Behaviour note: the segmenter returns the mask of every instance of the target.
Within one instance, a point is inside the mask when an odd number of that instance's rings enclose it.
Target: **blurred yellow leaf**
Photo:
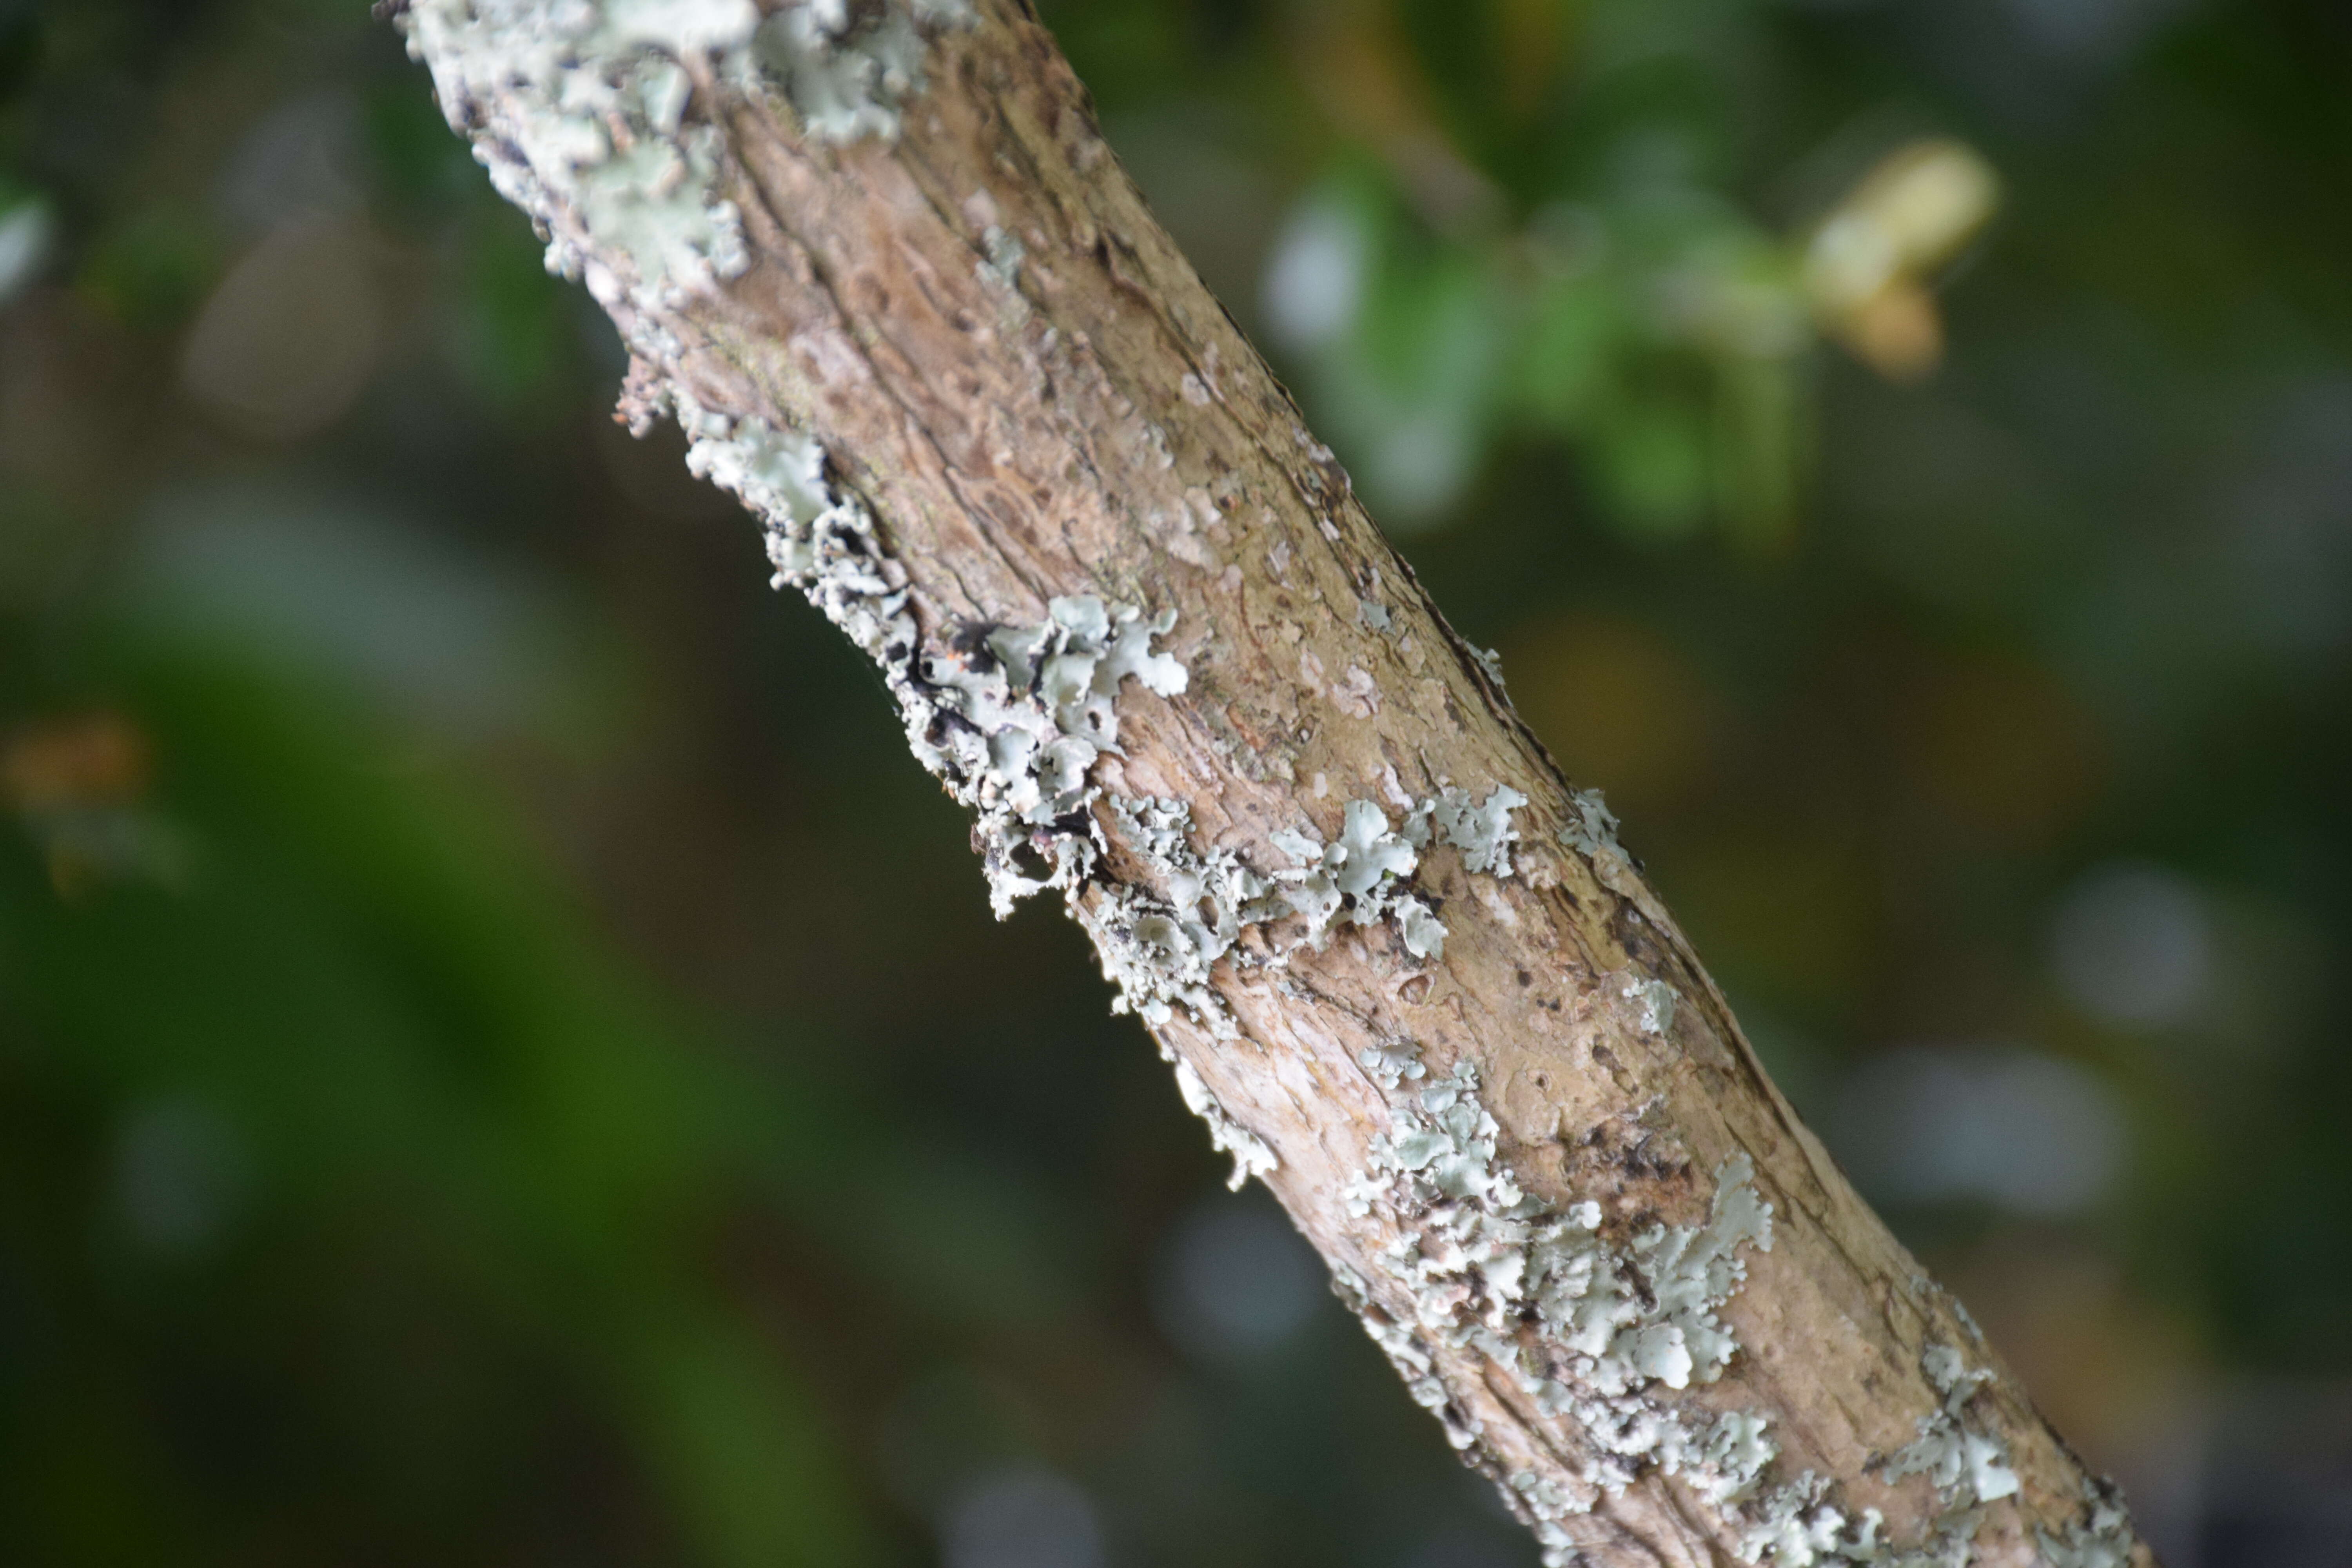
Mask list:
[[[1989,223],[2000,205],[2000,179],[1985,157],[1959,141],[1934,138],[1906,144],[1880,160],[1818,225],[1808,243],[1803,270],[1804,288],[1822,329],[1881,374],[1894,380],[1913,381],[1931,371],[1941,357],[1943,333],[1927,280]]]

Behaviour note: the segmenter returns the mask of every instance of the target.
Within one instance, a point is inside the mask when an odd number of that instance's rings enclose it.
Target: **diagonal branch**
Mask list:
[[[1491,660],[1455,637],[1351,494],[1347,476],[1150,214],[1099,136],[1084,89],[1019,0],[412,0],[402,25],[492,177],[549,235],[551,265],[585,281],[634,349],[627,416],[677,415],[697,470],[736,491],[763,521],[779,583],[798,586],[877,660],[918,757],[966,805],[998,908],[1043,891],[1061,897],[1236,1171],[1264,1179],[1330,1264],[1339,1290],[1467,1461],[1495,1479],[1558,1563],[2148,1563],[2109,1487],[2085,1475],[1952,1299],[1927,1279],[1794,1117],[1593,794],[1576,792],[1512,711]]]

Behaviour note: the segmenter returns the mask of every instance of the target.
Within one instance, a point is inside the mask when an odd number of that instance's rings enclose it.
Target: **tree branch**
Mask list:
[[[1511,709],[1491,659],[1457,639],[1351,494],[1347,476],[1143,205],[1050,37],[1015,0],[414,0],[400,22],[493,178],[549,235],[551,265],[585,280],[635,352],[623,412],[637,425],[674,411],[698,471],[738,492],[763,521],[780,584],[798,585],[878,662],[919,758],[968,806],[998,909],[1041,890],[1061,896],[1221,1146],[1271,1188],[1331,1265],[1340,1292],[1468,1462],[1493,1477],[1556,1563],[2149,1563],[2110,1488],[2085,1475],[1952,1298],[1927,1279],[1791,1112],[1592,793],[1576,793]]]

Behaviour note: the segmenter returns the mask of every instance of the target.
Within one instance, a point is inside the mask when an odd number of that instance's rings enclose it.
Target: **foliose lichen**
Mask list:
[[[1278,830],[1271,836],[1274,845],[1298,864],[1272,873],[1288,907],[1306,921],[1308,942],[1319,950],[1327,942],[1333,921],[1342,918],[1360,927],[1393,918],[1407,950],[1417,957],[1433,960],[1442,957],[1445,930],[1426,903],[1404,889],[1420,858],[1414,840],[1392,828],[1383,809],[1374,802],[1356,798],[1344,806],[1340,836],[1328,844],[1300,830]],[[1410,825],[1425,826],[1425,819],[1416,814]]]
[[[1948,1507],[1989,1502],[2015,1494],[2019,1488],[2018,1477],[2008,1468],[2006,1446],[1965,1420],[1966,1408],[1983,1384],[1993,1380],[1990,1371],[1968,1369],[1958,1351],[1936,1344],[1923,1352],[1922,1365],[1932,1384],[1944,1395],[1944,1405],[1917,1421],[1918,1438],[1895,1455],[1883,1472],[1889,1480],[1925,1474],[1937,1488]]]
[[[1506,1495],[1534,1526],[1549,1568],[1580,1561],[1573,1519],[1653,1470],[1676,1478],[1731,1526],[1743,1561],[1781,1568],[1874,1563],[1880,1568],[1968,1568],[1986,1508],[2021,1489],[2001,1441],[1970,1417],[1971,1403],[1992,1376],[1948,1347],[1929,1346],[1921,1365],[1941,1403],[1917,1424],[1918,1437],[1885,1462],[1885,1479],[1924,1476],[1936,1489],[1937,1510],[1909,1544],[1889,1541],[1880,1511],[1843,1507],[1833,1483],[1809,1470],[1767,1484],[1781,1456],[1768,1416],[1756,1411],[1697,1409],[1675,1395],[1718,1380],[1739,1349],[1718,1312],[1746,1278],[1745,1249],[1770,1250],[1772,1208],[1755,1189],[1753,1164],[1739,1153],[1719,1166],[1705,1223],[1654,1226],[1614,1240],[1590,1199],[1555,1207],[1527,1193],[1496,1157],[1501,1129],[1481,1102],[1476,1071],[1465,1064],[1419,1089],[1405,1088],[1419,1054],[1402,1046],[1364,1056],[1391,1094],[1391,1131],[1373,1142],[1369,1167],[1344,1194],[1353,1214],[1385,1220],[1391,1238],[1375,1257],[1392,1290],[1379,1293],[1354,1270],[1337,1270],[1337,1288],[1458,1449],[1482,1446],[1479,1421],[1453,1399],[1439,1366],[1445,1352],[1475,1352],[1513,1381],[1542,1414],[1567,1416],[1587,1443],[1567,1477],[1521,1470],[1505,1475]],[[2082,1517],[2040,1544],[2053,1568],[2126,1568],[2133,1540],[2112,1489],[2093,1489]]]
[[[1658,979],[1627,973],[1621,982],[1622,994],[1634,1005],[1636,1025],[1644,1033],[1664,1037],[1671,1029],[1679,994],[1671,984]]]
[[[1207,984],[1209,965],[1231,949],[1242,925],[1278,915],[1270,882],[1248,871],[1231,852],[1197,853],[1190,845],[1190,809],[1177,800],[1111,798],[1110,811],[1130,849],[1146,861],[1167,897],[1105,879],[1103,898],[1091,908],[1074,895],[1093,881],[1106,847],[1092,809],[1103,794],[1090,774],[1098,757],[1117,749],[1118,692],[1129,679],[1164,697],[1187,689],[1184,664],[1153,645],[1173,626],[1172,612],[1154,616],[1087,595],[1055,598],[1040,624],[970,627],[945,650],[927,650],[909,605],[905,569],[884,550],[864,502],[829,481],[823,447],[804,434],[718,414],[674,395],[692,470],[737,494],[763,522],[776,586],[796,586],[876,661],[900,710],[912,751],[977,817],[974,833],[1000,917],[1021,897],[1058,888],[1094,939],[1124,1008],[1162,1024],[1178,1005],[1226,1035],[1232,1020]],[[1274,1151],[1227,1115],[1193,1068],[1171,1057],[1184,1101],[1208,1122],[1214,1145],[1235,1156],[1235,1183],[1276,1168]]]
[[[1244,928],[1278,917],[1286,909],[1270,880],[1250,870],[1232,850],[1196,851],[1192,842],[1192,819],[1188,804],[1170,797],[1111,797],[1110,809],[1125,843],[1165,896],[1129,883],[1108,888],[1088,920],[1108,977],[1118,988],[1117,1010],[1132,1010],[1154,1026],[1165,1023],[1178,1005],[1220,1038],[1237,1033],[1230,1014],[1209,985],[1211,966],[1233,951]]]
[[[1384,1089],[1394,1092],[1407,1080],[1417,1080],[1426,1077],[1426,1068],[1421,1058],[1418,1046],[1410,1041],[1392,1041],[1368,1047],[1359,1053],[1359,1063],[1381,1083]]]
[[[1398,1318],[1377,1307],[1360,1278],[1341,1279],[1342,1292],[1425,1404],[1439,1412],[1455,1446],[1468,1447],[1481,1436],[1474,1419],[1449,1403],[1433,1371],[1440,1348],[1484,1354],[1547,1415],[1569,1415],[1589,1440],[1575,1488],[1525,1473],[1510,1482],[1517,1500],[1534,1519],[1551,1562],[1566,1562],[1573,1542],[1560,1523],[1654,1468],[1689,1475],[1703,1493],[1727,1501],[1747,1495],[1775,1451],[1760,1418],[1738,1415],[1691,1425],[1654,1393],[1717,1381],[1738,1348],[1717,1312],[1745,1279],[1744,1247],[1769,1250],[1771,1208],[1756,1191],[1749,1160],[1736,1154],[1718,1170],[1707,1220],[1697,1226],[1653,1225],[1617,1244],[1606,1237],[1600,1205],[1587,1200],[1556,1209],[1524,1190],[1497,1155],[1499,1126],[1480,1100],[1476,1069],[1464,1063],[1442,1079],[1391,1100],[1391,1131],[1373,1142],[1370,1166],[1345,1194],[1352,1213],[1384,1220],[1392,1236],[1378,1260],[1411,1311]]]
[[[1936,1489],[1937,1507],[1915,1542],[1902,1545],[1880,1539],[1884,1521],[1874,1509],[1853,1519],[1828,1500],[1829,1486],[1809,1471],[1763,1498],[1759,1517],[1743,1537],[1742,1554],[1749,1563],[1769,1562],[1779,1568],[1811,1568],[1815,1564],[1879,1564],[1885,1568],[1969,1568],[1988,1504],[2016,1495],[2021,1489],[2003,1444],[1969,1417],[1969,1405],[1993,1375],[1988,1369],[1969,1369],[1958,1350],[1931,1343],[1922,1353],[1921,1366],[1942,1403],[1916,1422],[1917,1438],[1890,1458],[1882,1473],[1890,1481],[1924,1475]]]
[[[1528,804],[1528,797],[1510,786],[1496,784],[1484,803],[1477,803],[1470,792],[1449,785],[1442,788],[1432,805],[1438,837],[1461,849],[1465,868],[1507,879],[1512,873],[1510,846],[1520,838],[1509,817],[1513,811]]]
[[[923,89],[927,35],[945,26],[969,25],[972,16],[966,0],[913,0],[904,8],[889,5],[853,4],[851,0],[803,0],[776,11],[758,30],[751,55],[795,110],[808,135],[838,145],[866,139],[894,140],[900,132],[903,105]]]
[[[2129,1568],[2137,1538],[2119,1491],[2111,1481],[2095,1478],[2084,1480],[2083,1510],[2057,1534],[2036,1531],[2036,1542],[2050,1568]]]
[[[452,128],[468,135],[500,194],[532,216],[549,238],[549,270],[584,280],[602,302],[658,309],[742,272],[749,263],[739,210],[721,195],[724,141],[697,96],[714,84],[789,103],[812,138],[837,142],[898,134],[899,105],[920,88],[928,36],[971,19],[966,0],[913,0],[853,6],[848,0],[793,0],[764,9],[753,0],[411,0],[399,16],[412,54],[426,62]],[[623,257],[632,276],[623,280],[598,258]]]
[[[1743,1560],[1751,1563],[1769,1563],[1775,1568],[1812,1568],[1816,1565],[1906,1561],[1906,1557],[1886,1552],[1877,1537],[1885,1521],[1879,1510],[1870,1508],[1854,1519],[1828,1500],[1832,1488],[1824,1479],[1809,1470],[1767,1497],[1741,1537],[1738,1552]]]

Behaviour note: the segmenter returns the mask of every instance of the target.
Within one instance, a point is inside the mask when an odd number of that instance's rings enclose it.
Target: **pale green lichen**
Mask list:
[[[1358,1063],[1375,1078],[1385,1089],[1394,1093],[1405,1081],[1424,1079],[1427,1070],[1421,1059],[1418,1046],[1410,1041],[1396,1041],[1368,1047],[1359,1053]]]
[[[1172,611],[1154,616],[1087,595],[1055,598],[1038,625],[986,626],[943,651],[926,650],[908,605],[906,571],[884,551],[864,503],[829,483],[822,447],[804,434],[717,415],[679,395],[677,413],[689,438],[688,467],[741,497],[764,523],[776,585],[796,585],[881,666],[916,754],[980,820],[976,832],[997,913],[1006,915],[1019,898],[1050,889],[1073,889],[1093,871],[1103,846],[1089,809],[1101,794],[1090,777],[1094,763],[1118,743],[1118,693],[1129,679],[1163,697],[1185,690],[1189,676],[1181,662],[1153,646],[1173,625]]]
[[[918,641],[915,621],[907,607],[907,574],[883,549],[868,510],[854,493],[837,491],[828,479],[822,445],[803,433],[720,415],[682,395],[674,399],[679,425],[688,439],[689,469],[738,495],[762,522],[775,586],[795,585],[880,664],[911,729],[929,723],[932,704],[911,679]]]
[[[748,46],[761,21],[753,0],[413,0],[402,16],[410,50],[431,68],[439,100],[454,129],[469,133],[499,193],[531,215],[550,233],[549,269],[588,280],[606,304],[618,302],[622,286],[597,256],[624,259],[635,275],[629,289],[642,303],[660,303],[741,271],[748,263],[738,211],[717,192],[723,145],[715,128],[684,121],[692,92],[688,64],[704,68]]]
[[[1607,805],[1601,790],[1588,789],[1572,793],[1570,803],[1573,816],[1571,821],[1559,831],[1558,839],[1591,859],[1606,856],[1625,858],[1625,853],[1618,841],[1619,821]]]
[[[1530,1478],[1512,1488],[1555,1562],[1566,1562],[1570,1538],[1558,1523],[1654,1468],[1690,1475],[1704,1492],[1727,1500],[1747,1495],[1773,1451],[1760,1421],[1714,1422],[1694,1430],[1654,1394],[1717,1380],[1738,1347],[1716,1312],[1745,1279],[1744,1248],[1769,1249],[1771,1208],[1755,1191],[1748,1159],[1738,1154],[1722,1166],[1705,1224],[1648,1226],[1618,1246],[1605,1238],[1600,1206],[1587,1200],[1555,1210],[1528,1193],[1497,1157],[1499,1126],[1479,1100],[1476,1070],[1465,1063],[1443,1079],[1392,1101],[1391,1131],[1373,1142],[1369,1168],[1345,1193],[1351,1213],[1387,1221],[1394,1235],[1378,1258],[1410,1310],[1400,1318],[1375,1308],[1360,1285],[1352,1298],[1371,1333],[1443,1416],[1457,1447],[1477,1441],[1475,1421],[1444,1403],[1433,1370],[1435,1349],[1474,1350],[1489,1359],[1547,1414],[1570,1415],[1589,1440],[1576,1488]]]
[[[1825,1479],[1809,1470],[1765,1500],[1759,1517],[1744,1531],[1738,1552],[1749,1563],[1771,1563],[1775,1568],[1812,1568],[1816,1565],[1900,1561],[1885,1551],[1877,1535],[1885,1521],[1877,1509],[1867,1510],[1856,1520],[1827,1500],[1832,1488]]]
[[[840,144],[866,139],[893,140],[899,134],[903,105],[923,89],[927,32],[972,20],[965,0],[915,0],[911,5],[854,4],[849,0],[804,0],[781,8],[758,29],[752,56],[783,94],[812,139]]]
[[[1923,1369],[1944,1399],[1942,1406],[1917,1421],[1918,1438],[1894,1456],[1884,1472],[1890,1481],[1912,1475],[1927,1476],[1948,1507],[1994,1501],[2014,1494],[2019,1488],[2018,1477],[2008,1467],[2006,1447],[1995,1437],[1969,1423],[1964,1415],[1970,1401],[1993,1374],[1988,1370],[1969,1370],[1958,1352],[1946,1346],[1930,1346],[1923,1354]]]
[[[2049,1568],[2129,1568],[2137,1539],[2119,1491],[2108,1480],[2085,1479],[2083,1511],[2055,1534],[2037,1530],[2036,1542]]]
[[[1319,950],[1328,940],[1332,921],[1341,918],[1361,927],[1394,917],[1407,950],[1419,958],[1441,959],[1445,931],[1425,902],[1403,890],[1420,858],[1412,840],[1392,828],[1383,809],[1370,800],[1349,801],[1343,810],[1340,835],[1328,845],[1304,830],[1278,830],[1271,836],[1274,845],[1298,864],[1273,872],[1282,898],[1306,921],[1308,942]]]
[[[1484,803],[1477,803],[1469,792],[1448,785],[1431,803],[1438,838],[1461,849],[1465,868],[1506,879],[1512,874],[1510,846],[1520,838],[1509,817],[1514,810],[1528,805],[1528,797],[1510,786],[1496,784]]]
[[[920,89],[927,35],[971,20],[962,0],[850,5],[847,0],[790,0],[764,15],[754,0],[412,0],[400,16],[411,52],[427,64],[451,126],[469,136],[501,195],[531,215],[549,237],[549,269],[584,280],[604,304],[657,309],[742,272],[749,264],[739,211],[722,193],[725,141],[707,112],[693,120],[698,79],[751,94],[772,89],[796,110],[808,135],[832,142],[897,135],[902,104]]]
[[[961,649],[926,656],[919,673],[934,700],[933,721],[916,747],[937,770],[957,776],[982,819],[978,833],[996,911],[1002,918],[1019,899],[1053,888],[1075,889],[1094,865],[1101,844],[1087,809],[1100,794],[1088,778],[1096,758],[1117,746],[1116,698],[1122,682],[1131,679],[1162,697],[1182,692],[1189,679],[1183,664],[1151,646],[1174,625],[1172,611],[1148,620],[1137,609],[1079,595],[1054,599],[1042,624],[992,628]]]
[[[1636,863],[1618,840],[1619,823],[1598,789],[1576,791],[1570,797],[1571,819],[1556,834],[1559,841],[1580,853],[1592,868],[1594,877],[1603,887],[1623,898],[1638,899],[1642,890]]]
[[[1094,909],[1074,897],[1094,876],[1105,847],[1091,810],[1102,793],[1090,776],[1097,759],[1118,747],[1118,697],[1129,679],[1163,697],[1183,692],[1190,678],[1182,662],[1153,646],[1173,625],[1172,611],[1153,618],[1088,595],[1054,598],[1043,623],[979,628],[945,652],[925,652],[908,602],[905,570],[884,551],[864,502],[829,482],[823,447],[807,435],[716,414],[680,395],[676,400],[693,471],[738,494],[764,522],[776,586],[797,586],[877,661],[900,709],[913,752],[979,819],[974,832],[1000,916],[1020,897],[1059,887],[1092,936],[1125,1006],[1163,1024],[1178,1004],[1232,1032],[1229,1016],[1208,986],[1208,966],[1230,949],[1242,924],[1280,914],[1268,881],[1247,871],[1232,854],[1196,855],[1189,844],[1190,811],[1179,801],[1111,799],[1112,816],[1130,847],[1157,874],[1169,900],[1110,884]],[[1272,1148],[1229,1116],[1189,1064],[1175,1062],[1183,1100],[1208,1123],[1213,1144],[1234,1156],[1234,1184],[1276,1168]]]
[[[1514,1381],[1541,1414],[1566,1416],[1586,1443],[1560,1474],[1521,1469],[1506,1477],[1506,1495],[1534,1527],[1549,1568],[1575,1563],[1581,1549],[1571,1521],[1651,1471],[1675,1477],[1730,1527],[1743,1561],[1780,1568],[1969,1568],[1988,1505],[2016,1496],[2020,1487],[2002,1444],[1969,1415],[1990,1373],[1969,1368],[1958,1352],[1931,1345],[1921,1363],[1940,1404],[1918,1423],[1918,1438],[1885,1463],[1887,1480],[1923,1476],[1937,1489],[1937,1510],[1909,1545],[1887,1541],[1881,1513],[1843,1508],[1832,1483],[1811,1470],[1766,1487],[1781,1450],[1761,1412],[1694,1410],[1675,1395],[1720,1379],[1739,1348],[1718,1312],[1746,1278],[1745,1249],[1769,1250],[1772,1208],[1756,1190],[1748,1156],[1737,1154],[1719,1167],[1704,1224],[1650,1226],[1617,1244],[1606,1237],[1599,1205],[1587,1200],[1555,1208],[1527,1194],[1497,1157],[1501,1129],[1479,1100],[1477,1073],[1466,1064],[1425,1087],[1405,1092],[1402,1063],[1421,1064],[1407,1047],[1378,1053],[1392,1099],[1391,1131],[1372,1142],[1369,1167],[1345,1193],[1352,1214],[1386,1220],[1393,1237],[1375,1256],[1392,1289],[1377,1294],[1360,1276],[1339,1270],[1339,1289],[1422,1403],[1439,1415],[1456,1448],[1482,1447],[1479,1420],[1454,1399],[1439,1369],[1442,1352],[1475,1352]],[[2112,1491],[2095,1490],[2082,1518],[2040,1542],[2052,1568],[2126,1568],[2133,1538]]]
[[[1664,1038],[1671,1030],[1679,994],[1671,984],[1662,980],[1628,974],[1621,982],[1622,994],[1634,1006],[1636,1026],[1645,1033]]]
[[[1210,987],[1210,967],[1233,950],[1244,928],[1277,917],[1283,910],[1270,880],[1252,871],[1230,850],[1196,851],[1191,842],[1192,816],[1187,804],[1171,798],[1112,796],[1109,805],[1122,839],[1162,893],[1129,885],[1109,886],[1088,918],[1107,974],[1119,989],[1116,1008],[1135,1011],[1154,1026],[1166,1022],[1179,1005],[1215,1035],[1229,1037],[1236,1032],[1230,1014]]]
[[[1969,1418],[1970,1404],[1994,1375],[1988,1370],[1969,1368],[1959,1351],[1931,1344],[1923,1352],[1920,1365],[1941,1402],[1916,1423],[1917,1438],[1888,1459],[1882,1473],[1889,1482],[1922,1475],[1936,1488],[1937,1507],[1912,1544],[1899,1546],[1878,1539],[1882,1521],[1873,1510],[1855,1521],[1827,1500],[1826,1485],[1809,1472],[1764,1499],[1760,1517],[1744,1536],[1742,1553],[1751,1563],[1769,1561],[1781,1568],[1811,1568],[1814,1564],[1882,1564],[1885,1568],[1966,1568],[1975,1556],[1975,1542],[1989,1504],[2018,1495],[2021,1482],[2009,1465],[2005,1444]]]

